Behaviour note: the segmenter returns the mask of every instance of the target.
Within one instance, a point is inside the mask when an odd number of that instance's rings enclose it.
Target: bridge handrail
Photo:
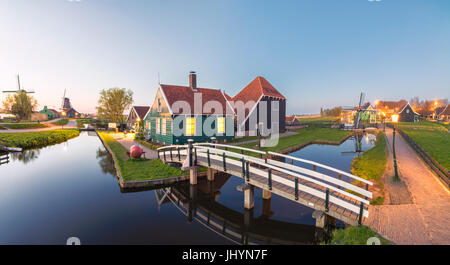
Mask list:
[[[213,143],[198,143],[193,145],[196,146],[206,145],[213,146],[226,147],[228,148],[242,150],[256,153],[266,155],[267,153],[267,152],[256,150],[248,148],[247,148],[231,145],[217,144]]]
[[[156,149],[159,151],[167,149],[176,148],[181,148],[179,149],[186,148],[189,146],[187,145],[169,145],[171,146],[166,146],[158,148]]]
[[[347,196],[365,204],[366,205],[370,205],[369,201],[358,196],[350,193],[343,190],[324,183],[296,173],[288,170],[271,165],[265,165],[264,166],[277,171],[289,174],[289,175],[315,183],[319,185]],[[338,204],[339,205],[356,213],[359,211],[359,206],[343,201],[341,198],[330,195],[330,201]],[[325,196],[325,192],[303,185],[299,183],[299,187],[303,187],[301,190],[315,196],[319,196],[321,198]],[[274,173],[272,176],[272,182],[277,180],[275,179],[279,179],[282,181],[276,181],[283,184],[292,187],[295,185],[294,181],[278,176]],[[260,171],[260,169],[254,167],[250,167],[250,171],[254,173]],[[228,163],[239,165],[240,161],[228,161]],[[264,171],[264,173],[257,174],[262,177],[267,178],[267,176]],[[368,211],[364,210],[364,216],[369,216],[365,213]],[[344,206],[341,204],[349,204],[348,206]],[[200,154],[204,156],[204,153]],[[217,159],[221,159],[218,156]]]
[[[312,178],[277,166],[266,163],[264,160],[251,157],[247,156],[247,158],[256,159],[253,162],[276,171],[282,172],[319,185],[347,196],[356,200],[364,203],[369,206],[370,202],[356,195],[350,193],[346,191],[323,182],[317,180]],[[230,156],[238,157],[239,158],[243,156],[243,155],[228,151],[220,149],[210,148],[201,147],[201,148],[208,149],[214,151],[223,153],[228,154],[232,153]],[[372,197],[371,193],[368,197]],[[358,189],[360,187],[354,186]],[[353,184],[347,183],[351,185]]]
[[[221,149],[213,148],[209,147],[197,146],[196,149],[199,150],[209,150],[211,154],[224,154],[233,157],[241,159],[244,158],[244,159],[255,163],[262,164],[266,161],[263,159],[258,158],[241,154],[225,150]]]
[[[318,166],[328,170],[333,171],[357,180],[370,185],[374,185],[373,184],[372,182],[354,175],[338,169],[328,166],[312,161],[299,158],[274,152],[269,151],[268,153],[272,155],[278,156],[291,159],[305,163],[306,163]]]

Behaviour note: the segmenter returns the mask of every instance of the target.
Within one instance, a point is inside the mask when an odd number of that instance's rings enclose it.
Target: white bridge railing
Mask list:
[[[233,165],[241,168],[241,177],[248,181],[251,173],[266,179],[269,190],[274,182],[293,188],[295,200],[299,199],[299,192],[304,192],[324,200],[326,212],[329,208],[329,204],[332,203],[355,213],[360,217],[358,221],[360,225],[363,216],[367,218],[369,214],[368,210],[363,207],[370,204],[368,198],[372,198],[372,193],[368,190],[368,186],[374,183],[353,175],[344,171],[312,161],[273,152],[266,152],[243,147],[212,143],[195,143],[197,144],[179,145],[174,145],[158,148],[158,157],[166,160],[167,157],[174,158],[189,160],[189,166],[200,165],[202,166],[221,165],[223,171],[227,172],[227,165]],[[353,180],[366,184],[365,189],[341,179],[342,174]],[[338,178],[316,171],[316,167],[322,168],[331,172],[338,173]],[[297,161],[315,166],[313,170],[304,168],[293,164],[293,161]],[[273,159],[274,157],[278,157],[291,160],[291,164]],[[317,187],[312,187],[304,182],[313,183]],[[290,178],[284,177],[278,173],[288,174]],[[353,199],[356,203],[337,195]],[[200,157],[204,158],[201,162],[198,158]],[[334,194],[329,191],[335,192]]]

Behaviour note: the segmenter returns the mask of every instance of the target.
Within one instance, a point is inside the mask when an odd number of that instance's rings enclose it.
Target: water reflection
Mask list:
[[[40,153],[40,149],[31,149],[27,150],[23,150],[22,152],[12,152],[9,154],[13,162],[14,161],[19,161],[23,163],[23,164],[27,164],[32,161],[37,159],[39,157]]]
[[[115,177],[115,169],[113,159],[107,150],[104,149],[99,147],[97,150],[96,157],[101,168],[103,173],[113,175],[111,176]]]
[[[4,151],[1,151],[0,149],[0,166],[4,164],[10,163],[9,162],[9,153]]]
[[[271,199],[267,200],[262,200],[262,210],[260,214],[256,214],[256,210],[248,210],[238,211],[218,202],[218,199],[222,192],[223,186],[231,177],[226,174],[216,174],[215,181],[211,182],[204,180],[199,181],[198,185],[193,186],[188,183],[181,183],[160,189],[154,191],[158,202],[158,208],[164,207],[165,203],[175,205],[180,212],[187,218],[188,222],[198,222],[209,230],[236,244],[247,244],[251,245],[258,244],[317,244],[321,242],[329,240],[331,231],[334,227],[332,225],[328,226],[326,231],[311,225],[294,223],[272,219],[271,216],[275,215],[276,209],[271,209]]]

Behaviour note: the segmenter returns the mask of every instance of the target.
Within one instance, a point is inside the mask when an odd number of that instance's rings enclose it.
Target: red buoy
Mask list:
[[[139,145],[134,145],[130,147],[130,156],[133,158],[140,158],[143,152],[143,148]]]

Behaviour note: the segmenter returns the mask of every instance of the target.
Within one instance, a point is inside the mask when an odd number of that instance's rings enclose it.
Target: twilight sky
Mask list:
[[[263,76],[287,97],[287,114],[319,113],[320,107],[357,104],[361,90],[372,103],[377,99],[386,100],[409,99],[414,96],[432,99],[450,97],[450,0],[383,0],[379,2],[364,0],[283,0],[279,1],[241,0],[83,0],[79,2],[67,0],[0,0],[0,90],[16,89],[16,74],[20,74],[22,85],[27,89],[34,89],[41,108],[45,105],[59,109],[64,89],[76,109],[81,112],[94,112],[100,89],[114,87],[126,87],[134,92],[135,105],[150,105],[153,101],[160,73],[161,83],[187,85],[189,70],[197,71],[198,86],[222,89],[233,96],[259,74]]]

